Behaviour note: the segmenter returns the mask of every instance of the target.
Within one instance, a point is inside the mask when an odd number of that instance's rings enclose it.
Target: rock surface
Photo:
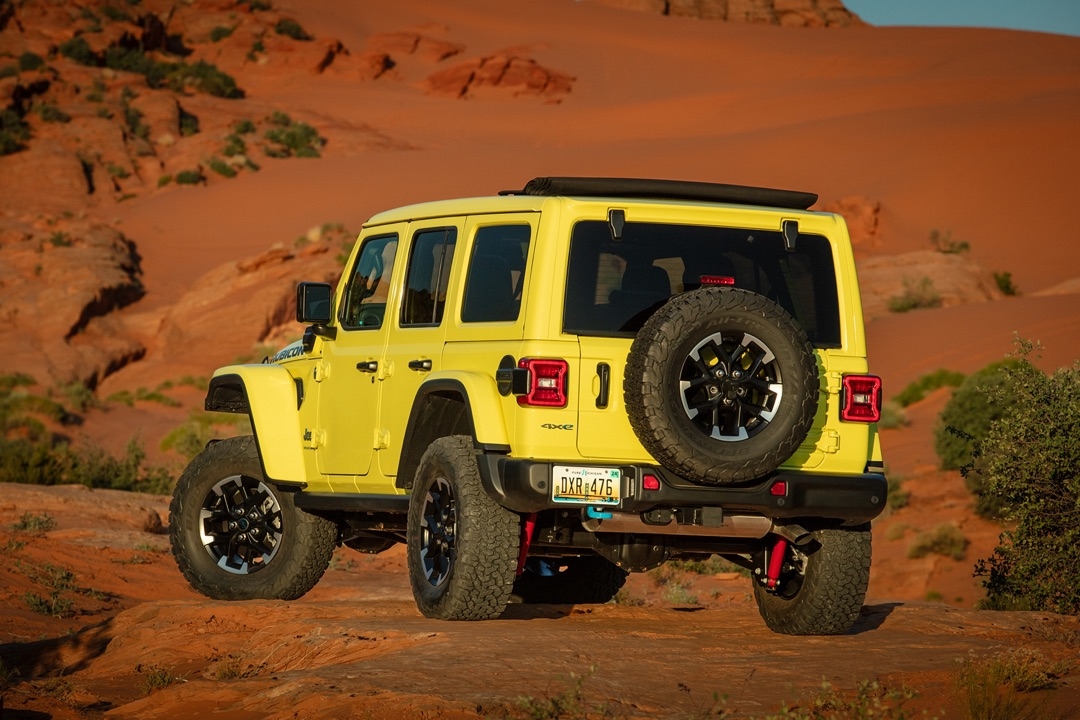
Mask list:
[[[864,24],[858,16],[846,8],[841,0],[595,0],[600,3],[616,7],[675,16],[684,16],[737,23],[771,24],[792,27],[850,27]]]

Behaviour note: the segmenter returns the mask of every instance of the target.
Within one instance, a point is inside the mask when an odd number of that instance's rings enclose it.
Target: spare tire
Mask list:
[[[692,481],[704,484],[724,484],[756,479],[776,469],[795,452],[807,436],[817,409],[819,387],[816,358],[804,331],[779,305],[760,295],[740,289],[709,287],[675,296],[646,322],[631,345],[624,377],[624,398],[632,428],[647,451],[663,466]]]

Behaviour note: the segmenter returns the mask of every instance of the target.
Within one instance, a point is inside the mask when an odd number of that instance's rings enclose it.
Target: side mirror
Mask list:
[[[327,325],[333,317],[333,295],[331,285],[327,283],[313,282],[302,282],[297,285],[296,318],[297,322],[316,325]]]

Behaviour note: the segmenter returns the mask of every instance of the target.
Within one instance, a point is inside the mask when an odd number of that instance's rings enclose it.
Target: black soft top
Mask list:
[[[803,210],[807,209],[818,200],[817,194],[797,191],[703,182],[631,178],[571,177],[542,177],[532,179],[520,191],[502,191],[501,195],[564,196],[664,199],[729,203]]]

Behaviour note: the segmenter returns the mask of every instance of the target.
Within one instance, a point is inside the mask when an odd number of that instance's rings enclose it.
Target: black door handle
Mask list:
[[[432,368],[432,360],[428,359],[419,359],[415,360],[409,361],[408,366],[410,369],[420,371],[430,371]]]
[[[377,361],[357,362],[356,369],[362,372],[366,372],[371,373],[377,372],[378,366]]]
[[[597,364],[596,370],[600,381],[600,387],[595,404],[598,409],[604,409],[608,407],[609,402],[610,380],[610,366],[606,363],[601,362]]]

